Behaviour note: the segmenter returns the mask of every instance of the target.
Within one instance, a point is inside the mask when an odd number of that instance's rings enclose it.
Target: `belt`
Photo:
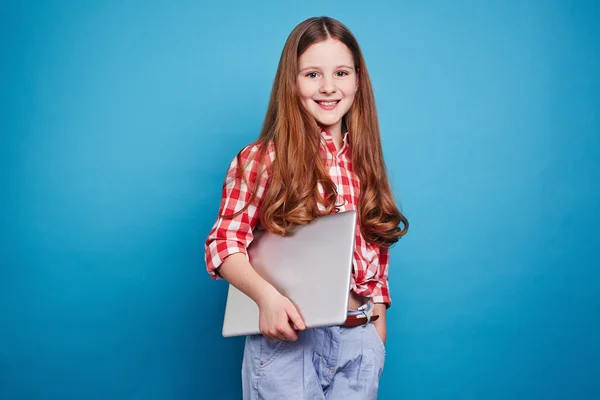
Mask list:
[[[361,325],[368,324],[369,322],[377,320],[380,317],[377,315],[373,315],[374,305],[370,300],[369,302],[363,305],[357,310],[348,314],[345,323],[340,326],[345,327],[353,327]]]
[[[374,315],[369,319],[363,315],[349,315],[345,323],[340,326],[345,327],[353,327],[366,324],[369,322],[373,322],[379,318],[379,315]]]

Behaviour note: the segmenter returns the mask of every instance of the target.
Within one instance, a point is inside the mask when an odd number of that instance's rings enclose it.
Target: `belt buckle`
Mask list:
[[[366,318],[366,320],[365,325],[369,323],[373,314],[374,309],[374,305],[371,300],[367,302],[358,308],[358,311],[361,311],[362,313]]]

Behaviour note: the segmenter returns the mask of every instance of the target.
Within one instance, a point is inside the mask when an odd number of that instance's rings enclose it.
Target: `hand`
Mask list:
[[[257,304],[259,308],[259,328],[262,335],[271,340],[283,340],[296,341],[298,338],[298,333],[293,329],[304,330],[306,327],[296,308],[288,298],[274,290],[266,293]]]

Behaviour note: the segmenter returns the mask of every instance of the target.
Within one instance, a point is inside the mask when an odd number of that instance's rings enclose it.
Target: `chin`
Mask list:
[[[341,119],[322,119],[316,118],[317,123],[322,126],[326,128],[328,128],[335,125],[340,123],[341,121]]]

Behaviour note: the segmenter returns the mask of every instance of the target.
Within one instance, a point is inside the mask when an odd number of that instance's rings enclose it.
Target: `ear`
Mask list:
[[[356,89],[355,93],[357,93],[359,89],[360,81],[359,76],[360,78],[360,69],[357,69],[356,74]]]

